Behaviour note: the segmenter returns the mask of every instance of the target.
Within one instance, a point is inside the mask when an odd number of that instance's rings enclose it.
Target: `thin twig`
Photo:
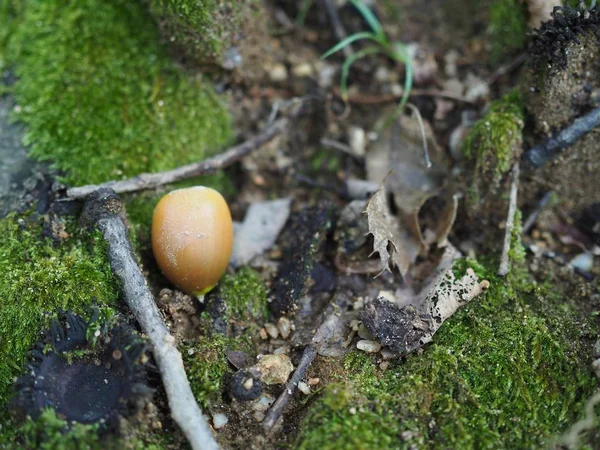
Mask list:
[[[541,167],[565,149],[572,145],[595,128],[600,125],[600,107],[592,110],[586,114],[574,120],[573,123],[560,131],[554,136],[546,140],[540,144],[532,148],[523,154],[523,160],[534,168]]]
[[[332,0],[321,0],[324,5],[326,9],[332,25],[333,29],[337,39],[341,42],[347,38],[347,34],[342,23],[337,11],[337,8],[335,4]],[[344,46],[342,50],[346,58],[350,57],[355,53],[350,43],[349,45]]]
[[[523,52],[513,59],[513,60],[506,64],[501,66],[489,77],[487,81],[488,85],[492,85],[501,77],[517,69],[520,65],[526,61],[527,57],[527,52]]]
[[[364,94],[358,93],[349,95],[347,99],[348,103],[367,105],[375,105],[385,103],[391,103],[400,100],[404,93],[392,94]],[[462,96],[447,92],[434,89],[411,89],[409,97],[415,97],[419,96],[428,97],[435,97],[444,98],[468,104],[474,104],[475,102]],[[341,93],[339,87],[335,86],[333,89],[335,95],[341,97]]]
[[[548,191],[544,195],[536,205],[535,209],[531,213],[527,218],[524,223],[522,229],[524,235],[528,234],[528,233],[534,225],[541,212],[545,209],[549,202],[552,197],[552,191]]]
[[[112,189],[103,188],[93,193],[87,198],[81,218],[82,225],[90,227],[96,226],[102,233],[107,244],[107,252],[111,267],[121,284],[125,301],[151,343],[153,354],[156,360],[167,395],[172,417],[181,429],[194,450],[213,450],[219,448],[204,417],[195,399],[187,379],[181,356],[175,344],[175,339],[169,332],[162,318],[133,253],[128,230],[122,218],[124,211],[121,201]]]
[[[504,243],[501,259],[498,271],[498,276],[506,276],[510,270],[510,261],[509,254],[511,246],[512,234],[514,226],[514,221],[517,208],[517,199],[519,179],[519,164],[517,161],[513,166],[511,174],[511,181],[509,201],[509,209],[506,223]]]
[[[154,173],[146,173],[121,181],[111,181],[97,185],[89,185],[67,189],[68,199],[80,199],[85,197],[100,188],[111,188],[117,193],[125,193],[151,189],[167,184],[205,174],[212,173],[219,169],[226,167],[239,160],[266,144],[285,131],[289,125],[290,119],[286,117],[278,120],[254,137],[229,149],[222,153],[206,160],[179,167],[169,171]]]
[[[306,347],[296,370],[288,382],[284,390],[270,409],[263,423],[263,426],[266,431],[270,431],[275,425],[282,414],[285,408],[291,399],[299,383],[305,375],[306,371],[315,358],[317,353],[315,345],[312,343]]]
[[[424,155],[424,160],[426,168],[430,169],[432,165],[428,149],[427,138],[425,134],[425,130],[424,125],[421,114],[419,110],[416,106],[411,103],[407,103],[407,107],[411,109],[415,115],[418,121],[420,128],[422,138],[422,142]]]

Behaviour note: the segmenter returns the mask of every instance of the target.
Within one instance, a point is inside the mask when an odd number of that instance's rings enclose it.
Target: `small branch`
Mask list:
[[[528,216],[523,225],[523,229],[522,230],[524,235],[528,234],[531,229],[534,225],[542,211],[546,208],[552,196],[552,191],[548,191],[544,195],[536,205],[534,211]]]
[[[553,136],[542,143],[532,148],[523,154],[523,160],[534,168],[539,168],[555,157],[565,149],[572,145],[595,128],[600,125],[600,106],[574,120],[572,124],[563,129]]]
[[[218,446],[204,417],[192,393],[184,368],[181,355],[177,349],[174,338],[169,332],[161,316],[154,299],[139,268],[130,243],[128,230],[122,218],[124,211],[120,200],[113,190],[104,188],[93,193],[87,198],[81,218],[82,225],[89,227],[95,226],[101,231],[108,246],[107,253],[113,271],[121,283],[124,298],[150,342],[167,395],[172,417],[182,430],[194,450],[216,450]]]
[[[219,169],[226,167],[239,160],[266,144],[285,131],[289,124],[290,118],[283,118],[278,120],[254,137],[240,144],[235,146],[220,154],[200,162],[193,163],[168,171],[156,173],[144,173],[132,178],[120,181],[111,181],[97,185],[89,185],[67,189],[67,196],[71,199],[80,199],[85,197],[100,188],[110,188],[117,193],[124,193],[150,189],[204,174],[212,173]]]
[[[511,182],[509,202],[509,209],[506,223],[504,243],[501,259],[498,271],[498,276],[506,276],[510,270],[510,261],[509,254],[511,246],[511,242],[514,225],[514,220],[517,208],[517,199],[519,179],[519,164],[518,162],[513,165],[511,176]]]
[[[340,18],[338,14],[336,6],[333,0],[321,0],[326,9],[332,25],[335,34],[337,39],[341,42],[347,38],[347,34],[342,23]],[[350,57],[355,53],[350,43],[349,45],[344,46],[342,50],[346,58]]]
[[[522,64],[526,61],[527,57],[527,52],[523,52],[513,59],[513,60],[506,64],[501,66],[488,78],[487,83],[490,85],[494,84],[499,78],[515,70]]]
[[[282,393],[278,398],[269,411],[263,423],[263,426],[266,431],[270,431],[276,424],[293,395],[299,383],[305,375],[306,371],[315,358],[317,353],[315,345],[312,343],[306,347],[296,370],[287,384]]]
[[[348,96],[348,102],[352,104],[367,105],[376,105],[384,103],[391,103],[400,100],[403,95],[402,93],[394,94],[364,94],[359,93]],[[462,96],[447,92],[434,89],[416,89],[412,88],[409,97],[411,98],[420,96],[427,97],[435,97],[444,98],[455,101],[468,104],[474,104],[475,102]],[[342,97],[339,87],[335,86],[333,90],[336,96]]]

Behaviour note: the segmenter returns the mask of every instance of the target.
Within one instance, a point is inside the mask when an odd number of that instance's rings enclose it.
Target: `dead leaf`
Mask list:
[[[399,269],[404,277],[419,254],[425,255],[429,249],[429,244],[434,243],[443,246],[453,225],[457,209],[457,199],[447,186],[450,175],[450,164],[445,154],[436,141],[430,125],[425,121],[422,128],[417,118],[403,116],[392,126],[382,132],[382,136],[367,155],[366,162],[369,181],[383,183],[388,191],[393,195],[394,202],[398,210],[398,217],[392,216],[386,201],[385,191],[378,191],[371,200],[367,209],[369,217],[369,230],[375,238],[374,252],[378,252],[385,268],[389,267],[390,259]],[[445,199],[443,208],[437,212],[432,238],[426,241],[422,235],[419,212],[426,201],[435,196],[441,196]],[[424,156],[422,132],[426,135],[432,167],[427,167]],[[388,251],[389,242],[394,247]]]
[[[391,263],[398,268],[402,276],[405,277],[410,267],[414,262],[419,253],[419,243],[412,235],[407,228],[403,227],[403,223],[392,215],[388,205],[385,187],[381,187],[371,199],[367,205],[366,211],[367,215],[369,232],[373,235],[374,240],[373,247],[373,253],[377,252],[380,258],[383,270],[389,270]]]
[[[234,267],[238,267],[249,262],[254,257],[261,254],[268,249],[272,247],[289,216],[290,210],[291,199],[286,198],[269,201],[254,203],[250,205],[243,223],[235,227],[235,234],[234,245],[230,262]]]

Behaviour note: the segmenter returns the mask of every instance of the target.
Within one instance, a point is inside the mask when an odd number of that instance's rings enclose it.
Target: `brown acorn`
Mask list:
[[[183,291],[198,296],[204,295],[214,287],[226,269],[231,255],[233,243],[233,226],[229,207],[220,193],[213,189],[202,186],[197,186],[173,191],[162,198],[155,208],[152,223],[152,248],[159,267],[167,279]]]

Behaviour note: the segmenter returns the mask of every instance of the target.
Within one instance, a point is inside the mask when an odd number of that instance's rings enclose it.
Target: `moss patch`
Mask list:
[[[12,215],[0,221],[0,299],[0,374],[0,405],[4,405],[8,398],[12,381],[23,370],[28,352],[42,329],[48,325],[49,319],[57,309],[70,310],[81,314],[94,302],[99,305],[113,305],[117,297],[118,288],[105,255],[104,241],[98,232],[88,234],[77,230],[75,224],[67,224],[67,231],[72,236],[58,244],[42,236],[42,220],[25,217],[20,219]]]
[[[265,285],[259,274],[254,270],[248,267],[243,267],[234,275],[225,275],[219,283],[219,291],[227,307],[227,312],[229,317],[237,320],[250,321],[258,319],[266,319],[268,314],[267,303],[267,293]]]
[[[0,448],[17,448],[25,450],[119,450],[125,448],[132,450],[160,450],[168,447],[170,436],[166,433],[155,433],[151,435],[123,440],[114,435],[101,435],[98,425],[71,424],[57,417],[53,409],[48,409],[36,420],[28,419],[20,426],[13,424],[5,430],[0,430]]]
[[[139,173],[165,170],[203,158],[218,149],[231,138],[230,118],[211,88],[202,79],[190,77],[175,68],[159,42],[159,36],[152,18],[140,2],[123,0],[110,1],[94,0],[30,0],[19,17],[20,23],[6,39],[6,60],[15,67],[18,80],[11,90],[21,108],[17,118],[27,125],[26,143],[31,146],[31,154],[38,159],[52,161],[57,168],[65,172],[64,179],[69,184],[78,185],[128,177]]]
[[[500,63],[516,51],[523,48],[526,42],[528,26],[527,21],[527,3],[520,0],[495,0],[490,4],[488,33],[491,53],[490,60],[492,64],[496,64]]]
[[[382,445],[365,445],[359,448],[429,448],[434,445],[446,448],[538,448],[546,446],[581,414],[583,404],[596,387],[596,381],[589,367],[591,361],[590,350],[583,342],[591,330],[566,301],[537,286],[524,273],[514,273],[506,280],[498,278],[477,263],[467,263],[490,281],[492,287],[480,298],[472,302],[447,321],[421,355],[412,355],[382,372],[371,357],[360,352],[346,356],[344,369],[339,376],[351,391],[351,403],[358,417],[377,428],[377,432],[366,430],[367,439],[374,434]],[[353,423],[359,419],[348,411],[348,403],[331,403],[326,394],[312,407],[321,413],[309,412],[295,447],[306,449],[338,448],[337,442],[352,443],[359,431]]]
[[[245,351],[249,350],[249,340],[243,337],[229,338],[217,333],[210,335],[202,336],[199,340],[185,346],[181,350],[187,375],[193,392],[196,399],[203,409],[219,401],[224,392],[224,387],[228,377],[234,372],[226,357],[227,349]]]

